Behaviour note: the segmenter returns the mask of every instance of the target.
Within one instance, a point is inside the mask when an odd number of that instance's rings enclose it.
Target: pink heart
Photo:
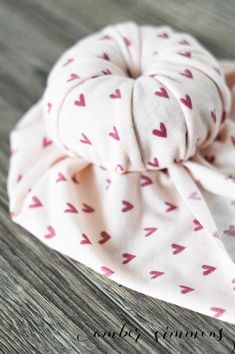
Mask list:
[[[112,181],[110,179],[106,179],[107,184],[105,188],[107,190],[109,187]]]
[[[104,276],[109,277],[113,274],[114,274],[114,271],[113,271],[109,268],[105,266],[101,266],[101,270]]]
[[[117,171],[119,171],[123,172],[124,171],[124,167],[120,164],[117,164],[115,171],[116,170]]]
[[[216,123],[216,115],[215,108],[212,112],[211,110],[211,117],[214,123]]]
[[[102,73],[105,75],[110,75],[113,73],[108,69],[104,69],[106,70],[102,70]]]
[[[64,175],[60,172],[59,171],[58,176],[56,180],[56,183],[63,181],[66,181],[66,179]]]
[[[201,197],[199,196],[197,191],[192,192],[189,196],[188,199],[197,200],[201,200]]]
[[[125,200],[123,200],[122,203],[124,206],[122,209],[122,212],[126,212],[132,209],[133,208],[135,207],[129,202]]]
[[[143,236],[147,237],[154,233],[158,228],[154,227],[146,227],[145,226],[144,231],[147,231],[147,233]]]
[[[50,239],[56,236],[56,234],[55,230],[52,226],[48,226],[47,229],[49,233],[44,236],[44,238],[49,239]]]
[[[153,271],[155,270],[149,272],[149,273],[151,277],[151,279],[155,279],[163,275],[164,274],[166,273],[159,271]]]
[[[178,52],[179,55],[186,57],[191,58],[191,52],[187,51],[183,52]]]
[[[103,231],[99,234],[101,235],[101,239],[97,242],[99,242],[99,244],[103,244],[106,243],[110,238],[111,240],[111,236],[105,231]]]
[[[80,94],[79,99],[74,101],[74,103],[75,105],[80,107],[84,107],[86,106],[84,94]]]
[[[216,269],[216,267],[208,265],[205,265],[205,264],[200,267],[205,270],[203,272],[202,274],[205,276],[206,276],[215,271]]]
[[[69,82],[76,80],[80,78],[76,73],[71,73],[70,76],[70,78],[66,81]]]
[[[52,106],[52,105],[49,101],[47,104],[47,112],[50,113]]]
[[[117,89],[116,88],[115,93],[110,94],[110,98],[115,99],[121,98],[121,93],[119,89]]]
[[[235,277],[233,280],[232,278],[232,283],[235,284]],[[235,290],[235,287],[232,289]]]
[[[82,236],[82,240],[80,242],[81,245],[88,244],[92,244],[92,243],[87,235],[83,233]]]
[[[143,183],[141,183],[141,187],[147,186],[152,184],[153,182],[151,178],[145,175],[141,175],[141,179],[143,180]]]
[[[78,213],[78,211],[73,204],[72,204],[68,202],[65,204],[69,207],[63,211],[65,212],[63,213]]]
[[[226,311],[227,310],[217,307],[212,307],[209,309],[215,313],[213,317],[216,318],[217,318],[223,315]]]
[[[52,144],[52,140],[48,139],[50,138],[44,137],[43,140],[42,144],[43,148],[45,148]]]
[[[184,39],[180,41],[179,44],[186,45],[190,45],[190,43],[186,40]]]
[[[175,255],[181,252],[186,249],[186,247],[178,244],[173,243],[172,245],[171,243],[171,247],[174,249],[173,254]]]
[[[103,59],[109,61],[110,61],[110,58],[108,54],[107,53],[103,53],[102,56]]]
[[[85,144],[89,144],[92,145],[91,141],[89,140],[87,136],[83,133],[81,133],[81,134],[83,138],[84,139],[80,139],[80,142]]]
[[[153,129],[152,133],[158,137],[166,138],[167,136],[167,130],[164,123],[162,122],[160,123],[160,127],[159,131],[158,129]]]
[[[169,98],[168,94],[165,88],[163,86],[162,88],[161,86],[160,91],[156,91],[155,94],[156,95],[160,97]]]
[[[148,165],[155,167],[159,167],[159,163],[157,158],[155,156],[152,160],[152,161],[147,162]]]
[[[33,203],[29,205],[29,208],[33,208],[42,207],[43,205],[38,197],[34,196],[32,198]]]
[[[73,58],[68,58],[67,61],[62,65],[65,66],[66,66],[72,63],[74,60]]]
[[[192,288],[187,286],[181,285],[178,286],[182,289],[181,292],[182,294],[186,294],[195,290],[195,289]]]
[[[120,140],[118,132],[116,127],[114,125],[113,127],[113,132],[111,132],[110,131],[109,136],[117,140]]]
[[[194,218],[193,222],[195,226],[194,231],[198,231],[202,229],[203,229],[203,227],[199,221],[195,219]]]
[[[91,213],[94,212],[94,208],[89,205],[85,203],[81,204],[83,205],[83,207],[82,211],[87,213]]]
[[[191,99],[189,95],[186,95],[185,98],[180,98],[180,102],[184,104],[184,105],[190,109],[192,109],[192,103]]]
[[[159,34],[158,37],[162,38],[163,39],[168,39],[169,37],[169,35],[168,34],[164,32],[164,33]]]
[[[166,210],[166,212],[170,212],[178,208],[176,207],[178,206],[176,206],[169,202],[165,202],[165,203],[168,207]]]
[[[16,181],[17,181],[18,184],[22,179],[23,178],[22,174],[19,174],[17,177]]]
[[[193,75],[191,71],[189,69],[185,69],[183,73],[182,71],[180,74],[188,78],[193,79]]]
[[[126,264],[132,261],[136,256],[136,255],[131,254],[127,253],[123,253],[122,256],[124,259],[122,263],[122,264]]]

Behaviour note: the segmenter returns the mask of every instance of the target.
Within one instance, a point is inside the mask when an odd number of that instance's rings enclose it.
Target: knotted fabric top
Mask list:
[[[144,293],[235,324],[234,305],[235,266],[227,243],[222,241],[235,235],[235,181],[235,148],[234,97],[233,78],[234,64],[218,62],[195,38],[185,33],[179,33],[168,27],[139,26],[134,23],[124,23],[108,27],[78,42],[61,56],[49,74],[46,88],[41,99],[24,116],[11,134],[11,144],[12,154],[8,182],[11,217],[50,247],[83,263],[106,276],[128,287]]]

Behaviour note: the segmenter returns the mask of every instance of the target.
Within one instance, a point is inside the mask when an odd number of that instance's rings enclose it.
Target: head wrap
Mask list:
[[[234,64],[230,62],[219,62],[191,35],[177,32],[166,26],[159,27],[139,26],[134,23],[124,23],[110,26],[78,42],[61,56],[49,74],[47,85],[42,97],[22,118],[11,134],[11,144],[12,152],[8,183],[11,217],[48,246],[84,264],[116,282],[143,293],[225,321],[235,323],[235,267],[232,257],[232,244],[235,233],[235,128],[232,100],[233,96]]]

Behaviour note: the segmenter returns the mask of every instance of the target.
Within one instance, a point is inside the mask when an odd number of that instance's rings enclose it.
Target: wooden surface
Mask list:
[[[109,0],[0,0],[0,312],[0,354],[25,354],[40,353],[44,354],[107,353],[187,353],[214,353],[227,354],[232,352],[235,335],[235,326],[156,300],[127,289],[96,274],[84,266],[58,254],[44,246],[31,235],[10,221],[8,217],[8,201],[6,191],[9,155],[9,132],[24,112],[39,98],[43,91],[46,77],[53,63],[62,52],[80,38],[106,25],[131,19],[141,24],[160,25],[166,23],[180,30],[189,31],[193,34],[217,56],[235,58],[235,0],[156,0]],[[222,328],[222,341],[198,334],[198,339],[168,337],[159,339],[159,343],[155,343],[154,331],[164,332],[168,326],[171,331],[201,330],[207,333]],[[124,338],[94,337],[94,331],[119,331],[125,322],[129,329],[137,329],[141,335],[136,343],[132,337]],[[78,342],[78,334],[82,340],[88,335],[89,339]]]

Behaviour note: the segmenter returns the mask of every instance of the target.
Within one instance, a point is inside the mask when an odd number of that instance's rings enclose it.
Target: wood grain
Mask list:
[[[39,98],[43,91],[47,75],[54,62],[62,52],[80,38],[110,23],[133,20],[139,23],[156,25],[167,24],[179,30],[188,31],[193,34],[217,56],[235,58],[235,7],[234,0],[200,0],[190,2],[186,0],[135,0],[6,0],[0,0],[0,168],[0,354],[18,354],[46,353],[50,354],[101,353],[214,353],[227,354],[232,352],[235,326],[178,307],[143,295],[125,288],[100,276],[82,265],[46,247],[31,235],[10,221],[8,215],[8,202],[6,188],[9,158],[9,133],[23,113]],[[221,341],[205,335],[196,339],[167,337],[155,343],[153,333],[158,330],[163,333],[167,328],[173,331],[187,330],[208,332],[222,330],[223,336]],[[137,328],[140,335],[137,344],[132,337],[93,337],[93,331],[119,331],[125,322],[130,330]],[[84,338],[89,335],[89,340],[79,342],[77,338],[78,334]]]

